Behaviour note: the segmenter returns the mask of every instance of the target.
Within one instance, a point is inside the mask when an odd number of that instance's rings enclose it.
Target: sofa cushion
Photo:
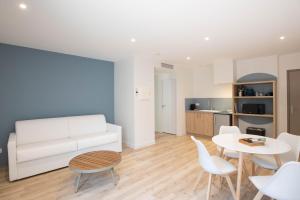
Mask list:
[[[65,118],[58,118],[38,119],[32,120],[18,121],[17,120],[16,125],[17,145],[19,145],[33,143],[59,139],[66,138],[69,136],[68,129],[68,123],[67,118],[63,117]]]
[[[82,136],[76,136],[72,139],[74,139],[77,141],[78,149],[79,150],[92,147],[103,145],[111,143],[118,141],[118,136],[116,133],[108,132],[100,132],[96,133],[92,133]]]
[[[105,116],[103,115],[84,115],[86,116],[81,116],[69,117],[69,123],[70,137],[78,136],[88,134],[99,132],[104,132],[107,130]]]
[[[63,139],[57,140],[54,140],[46,142],[33,143],[29,144],[19,145],[17,147],[17,162],[21,162],[28,161],[45,157],[57,155],[74,151],[78,150],[77,149],[77,144],[75,140],[67,138]]]

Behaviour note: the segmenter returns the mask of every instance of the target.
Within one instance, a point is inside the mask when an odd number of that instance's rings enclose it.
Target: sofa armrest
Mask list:
[[[108,123],[107,124],[107,131],[117,133],[118,135],[119,151],[120,152],[122,152],[122,127],[114,124]]]
[[[114,124],[108,123],[107,124],[107,129],[108,131],[121,133],[122,131],[122,127]]]
[[[10,133],[7,146],[8,151],[8,155],[9,173],[9,180],[12,181],[17,179],[17,149],[16,134],[14,133]]]

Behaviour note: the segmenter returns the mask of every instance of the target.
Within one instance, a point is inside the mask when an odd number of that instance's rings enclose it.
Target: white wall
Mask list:
[[[115,123],[122,126],[122,134],[123,142],[130,146],[131,146],[135,143],[134,139],[134,58],[128,58],[128,59],[115,62],[114,69],[114,109]]]
[[[230,84],[215,84],[214,81],[213,66],[207,66],[203,67],[197,67],[193,69],[193,78],[192,76],[193,82],[193,93],[191,97],[198,98],[231,98],[232,96],[232,85]]]
[[[135,97],[135,121],[134,119],[135,127],[135,141],[134,148],[138,148],[150,145],[155,143],[155,117],[154,86],[154,74],[155,60],[151,57],[139,56],[135,58],[134,71],[134,80],[135,88],[140,88],[138,87],[146,88],[150,90],[150,95],[149,99],[140,100],[136,95]]]
[[[275,55],[271,55],[273,56],[260,57],[249,59],[237,60],[236,63],[236,80],[248,74],[257,73],[265,73],[273,75],[277,77],[278,75],[278,67],[277,69],[278,63],[278,57]]]
[[[115,63],[115,80],[114,84],[115,90],[115,122],[123,127],[123,141],[129,146],[133,148],[140,148],[155,143],[154,116],[154,69],[155,61],[150,58],[141,56],[135,56]],[[142,100],[138,98],[135,91],[140,88],[146,88],[150,93],[149,98],[144,99]]]
[[[278,111],[278,129],[279,133],[282,132],[287,131],[287,80],[287,70],[296,69],[300,69],[300,52],[296,53],[284,55],[279,56],[279,66],[278,93],[278,107],[277,105]]]
[[[234,63],[233,59],[217,59],[219,60],[215,60],[213,64],[213,80],[215,84],[224,84],[233,83],[234,79],[234,74],[235,76],[234,69]]]
[[[193,68],[192,68],[185,66],[180,65],[176,65],[175,68],[176,81],[177,85],[176,84],[177,104],[177,134],[178,136],[187,134],[186,133],[185,112],[185,98],[187,98],[193,96]]]

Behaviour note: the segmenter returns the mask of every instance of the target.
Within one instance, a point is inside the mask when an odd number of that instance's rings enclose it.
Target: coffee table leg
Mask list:
[[[81,177],[82,174],[80,173],[76,178],[76,186],[75,193],[77,193],[80,185],[80,181]]]
[[[111,172],[112,177],[114,185],[117,185],[117,182],[115,176],[114,168],[111,168],[110,172]]]

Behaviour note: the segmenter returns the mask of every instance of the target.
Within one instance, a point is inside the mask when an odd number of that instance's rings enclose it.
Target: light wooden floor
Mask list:
[[[197,162],[197,156],[196,147],[188,136],[176,136],[165,134],[157,134],[157,144],[138,150],[133,150],[126,147],[122,154],[122,161],[119,165],[116,170],[119,175],[120,180],[116,188],[112,183],[111,177],[106,173],[90,175],[88,180],[80,189],[78,193],[74,193],[74,184],[75,174],[66,168],[10,183],[7,180],[7,172],[3,168],[0,173],[0,200],[25,200],[38,199],[49,200],[55,199],[66,200],[73,199],[77,200],[110,199],[121,200],[137,199],[142,200],[165,199],[163,200],[175,199],[182,200],[205,199],[208,175],[204,175],[196,191],[192,192],[192,188],[201,169]],[[213,186],[211,200],[226,200],[233,199],[225,181],[221,188],[219,184],[219,179],[216,179]],[[243,183],[241,199],[245,200],[249,199],[253,199],[257,191],[245,177]],[[216,153],[215,145],[208,138],[200,138],[212,154]],[[235,183],[236,176],[232,176],[233,183]]]

